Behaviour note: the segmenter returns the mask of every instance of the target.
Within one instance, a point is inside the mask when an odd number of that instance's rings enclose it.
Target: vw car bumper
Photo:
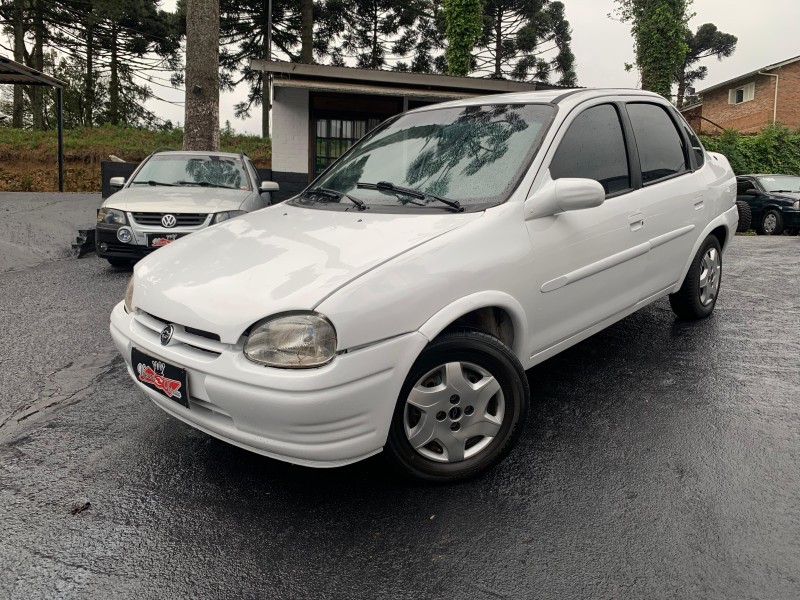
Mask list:
[[[129,315],[120,302],[112,312],[110,330],[116,346],[125,359],[129,375],[156,405],[173,416],[196,428],[222,440],[254,452],[291,463],[316,467],[333,467],[352,463],[379,452],[385,443],[397,398],[409,368],[429,340],[417,331],[337,356],[330,364],[314,369],[292,370],[263,367],[248,361],[243,354],[241,341],[235,345],[223,344],[195,334],[196,330],[175,325],[172,341],[166,346],[161,346],[159,333],[165,322],[139,311]],[[158,360],[185,370],[188,395],[188,408],[143,384],[131,359],[134,348]]]
[[[149,225],[144,225],[134,220],[132,213],[128,212],[126,216],[126,221],[125,225],[100,223],[96,225],[95,245],[97,254],[100,258],[109,259],[138,259],[143,257],[156,249],[190,233],[204,229],[210,225],[214,215],[209,214],[202,218],[202,222],[194,226],[179,226],[171,228]],[[120,236],[120,230],[127,230],[129,236]]]

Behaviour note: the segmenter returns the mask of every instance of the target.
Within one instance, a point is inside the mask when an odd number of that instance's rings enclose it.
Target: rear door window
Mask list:
[[[639,155],[642,173],[642,181],[644,185],[687,172],[688,168],[683,139],[665,108],[655,104],[645,103],[629,103],[627,107]]]
[[[552,179],[569,178],[586,178],[598,181],[609,196],[631,188],[628,158],[619,114],[613,105],[603,104],[586,109],[570,125],[550,165],[550,172]]]

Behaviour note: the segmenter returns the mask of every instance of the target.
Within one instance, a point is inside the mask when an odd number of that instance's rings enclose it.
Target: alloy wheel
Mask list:
[[[701,268],[699,284],[700,299],[702,306],[707,306],[713,302],[718,293],[721,270],[720,252],[717,249],[712,247],[704,255],[701,262]]]

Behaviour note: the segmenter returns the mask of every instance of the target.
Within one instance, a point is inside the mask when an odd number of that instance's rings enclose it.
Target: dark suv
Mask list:
[[[743,175],[737,177],[737,202],[741,209],[742,203],[746,203],[750,210],[753,227],[759,235],[781,235],[784,231],[790,235],[796,235],[800,229],[800,176],[774,175]]]

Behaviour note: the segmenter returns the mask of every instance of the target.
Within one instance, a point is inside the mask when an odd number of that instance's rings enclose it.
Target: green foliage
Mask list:
[[[108,159],[108,154],[114,154],[128,161],[140,161],[157,148],[168,148],[181,149],[183,140],[183,130],[179,128],[166,131],[106,126],[93,128],[81,128],[64,131],[64,143],[67,162],[94,162]],[[0,161],[35,162],[55,160],[57,145],[55,131],[40,132],[4,127],[0,129]],[[265,165],[271,158],[271,142],[258,136],[222,132],[220,147],[221,151],[236,152],[243,151],[251,157],[257,165]]]
[[[467,76],[472,70],[473,57],[472,52],[482,30],[483,8],[483,0],[444,0],[444,9],[446,24],[445,35],[448,43],[445,53],[446,67],[448,75]]]
[[[552,72],[560,74],[558,84],[574,86],[577,82],[574,67],[575,58],[570,48],[571,30],[565,15],[565,8],[562,2],[546,0],[486,0],[483,19],[483,29],[475,57],[477,70],[491,71],[494,78],[512,78],[518,80],[529,80],[548,81]]]
[[[770,126],[756,135],[743,135],[734,130],[726,130],[721,136],[701,136],[702,143],[707,150],[721,153],[727,157],[735,173],[739,174],[754,173],[780,173],[800,176],[800,132],[792,132],[784,126]]]
[[[677,105],[682,107],[686,88],[692,86],[695,81],[705,79],[708,70],[706,66],[694,67],[699,60],[713,56],[720,60],[731,56],[735,51],[738,40],[736,36],[722,32],[712,23],[707,23],[700,26],[694,34],[688,27],[685,33],[685,38],[688,50],[684,60],[679,67],[674,80],[678,84]]]
[[[676,73],[684,62],[689,49],[685,37],[688,18],[688,6],[691,0],[617,0],[622,20],[631,22],[631,27],[635,43],[636,64],[640,71],[642,89],[653,91],[670,99],[672,84]]]

